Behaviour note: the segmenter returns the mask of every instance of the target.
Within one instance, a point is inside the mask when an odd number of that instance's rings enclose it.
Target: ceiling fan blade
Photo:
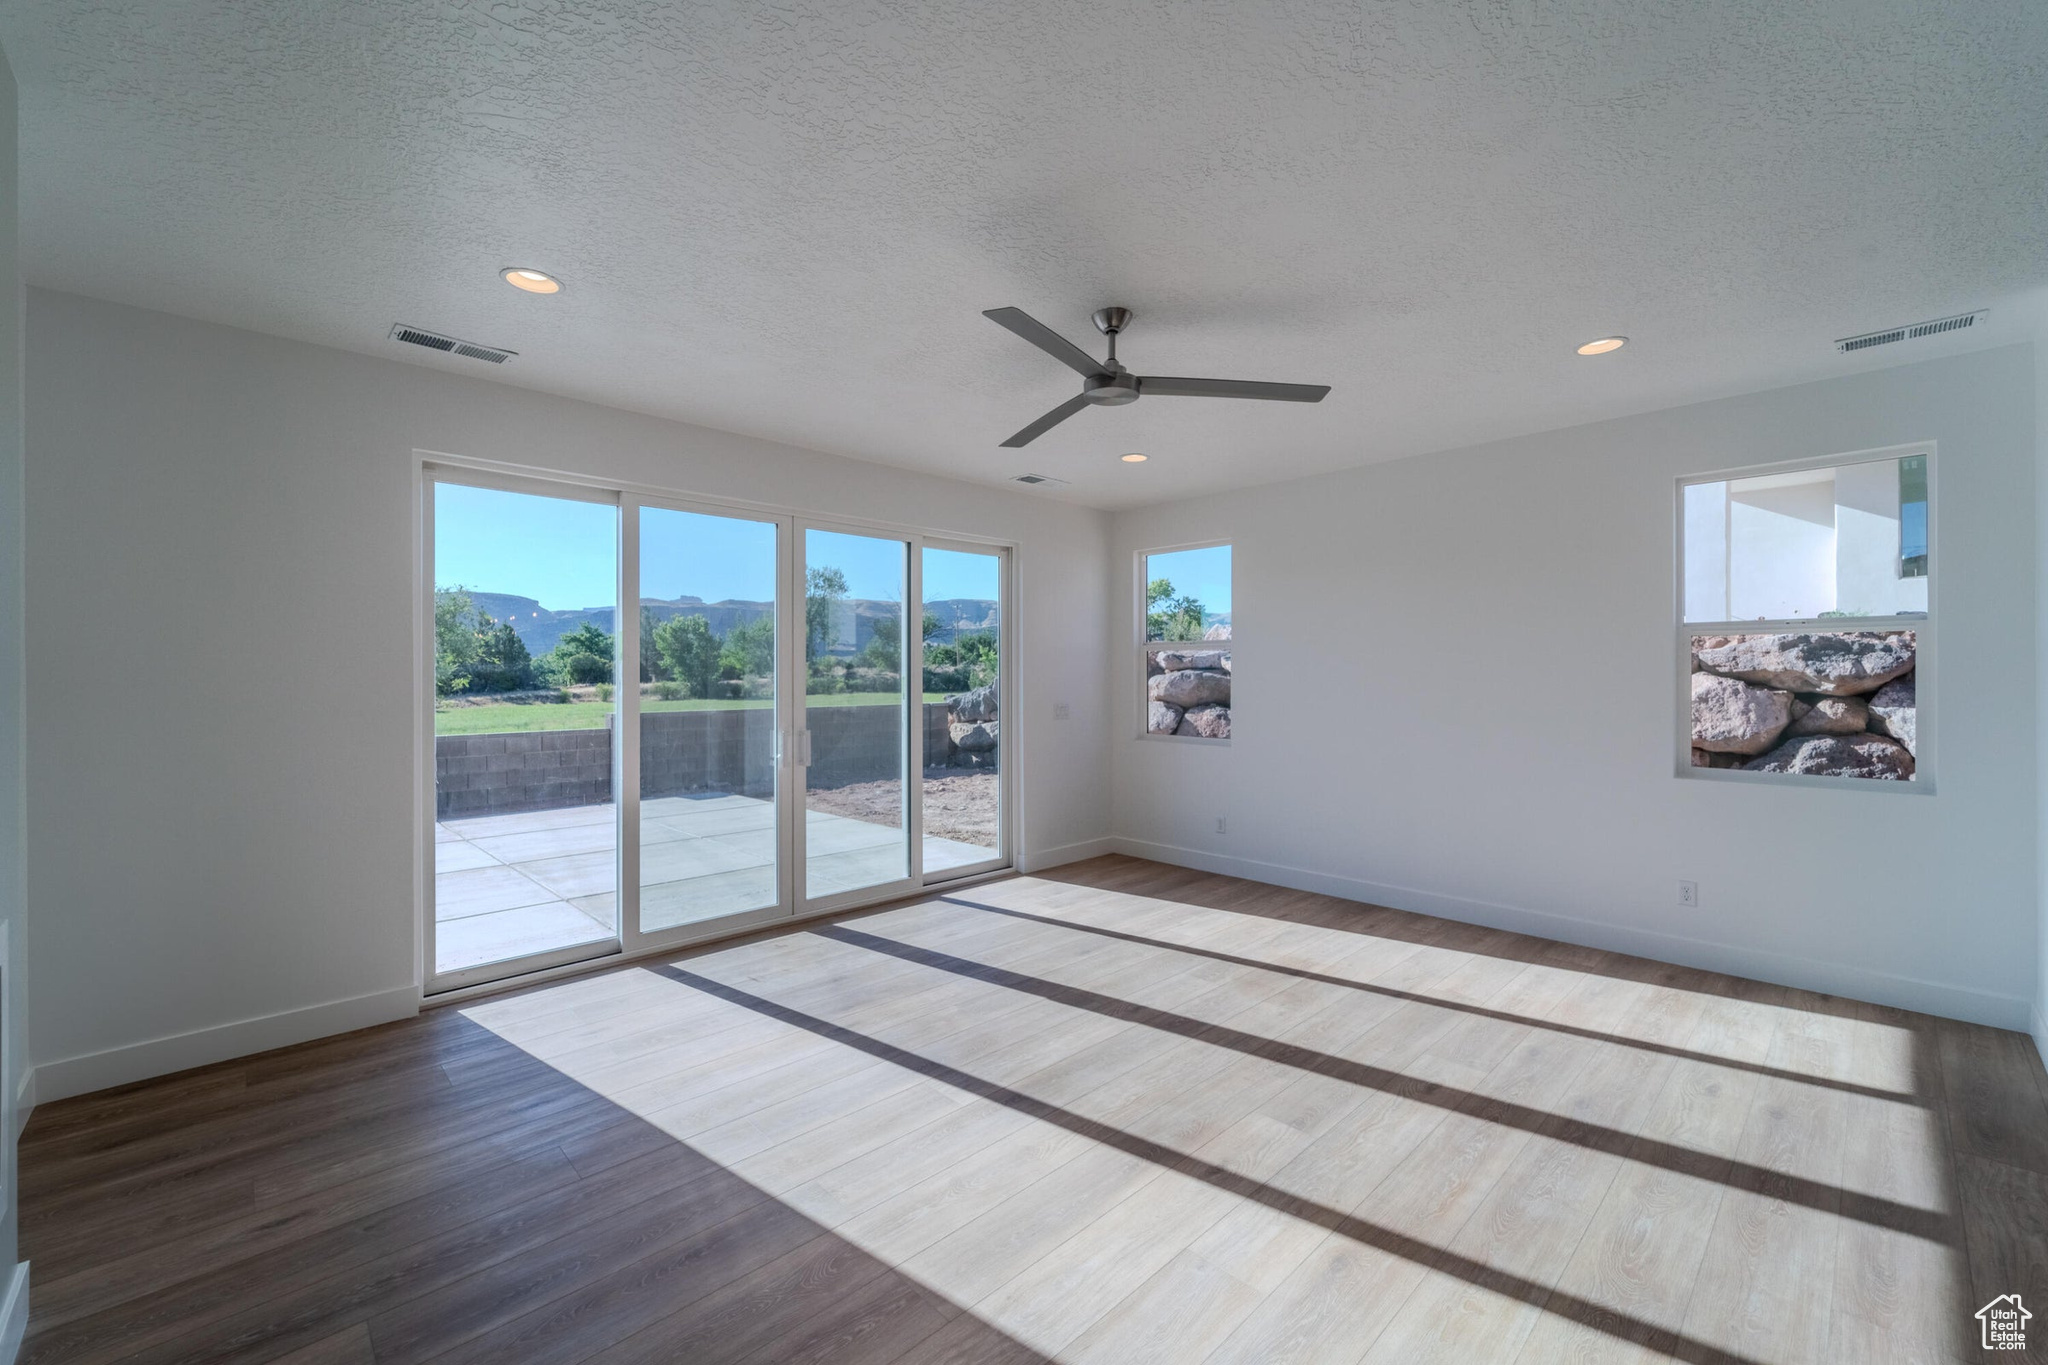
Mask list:
[[[1199,396],[1317,403],[1330,392],[1330,386],[1182,377],[1142,376],[1138,378],[1139,396]]]
[[[1018,308],[1006,307],[983,311],[984,315],[1085,376],[1094,376],[1108,372],[1106,367],[1080,348]]]
[[[1022,447],[1052,428],[1090,405],[1090,398],[1083,393],[1057,407],[1024,428],[1000,444],[1004,447]]]

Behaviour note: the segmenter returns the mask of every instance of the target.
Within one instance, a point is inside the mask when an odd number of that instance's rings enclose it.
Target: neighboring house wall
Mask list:
[[[1865,615],[1884,615],[1926,611],[1928,603],[1927,576],[1901,577],[1899,465],[1890,460],[1845,466],[1836,470],[1835,489],[1837,599],[1840,610]]]
[[[1727,482],[1687,485],[1684,491],[1685,615],[1690,621],[1716,621],[1730,619],[1728,583],[1729,492]]]
[[[1109,829],[1104,695],[1109,516],[997,484],[957,482],[587,404],[457,372],[458,360],[401,363],[43,290],[30,290],[28,527],[29,863],[41,981],[32,1008],[38,1078],[53,1095],[107,1085],[405,1012],[416,1001],[417,682],[415,449],[430,450],[1017,543],[1020,724],[1003,735],[1022,773],[1019,846],[1027,865],[1084,852]]]
[[[1730,489],[1730,542],[1729,557],[1731,620],[1813,617],[1836,608],[1835,559],[1835,509],[1832,481],[1824,479],[1751,489],[1738,480]]]
[[[1119,847],[1132,853],[2012,1027],[2024,1027],[2036,991],[2035,422],[2033,350],[2024,346],[1985,351],[1118,514],[1114,536],[1115,787]],[[1927,667],[1938,677],[1939,785],[1936,794],[1738,784],[1674,776],[1680,681],[1672,621],[1674,480],[1688,474],[1930,441],[1938,441],[1939,635]],[[1131,556],[1144,548],[1212,541],[1234,544],[1235,719],[1228,746],[1141,742]],[[1678,905],[1678,880],[1698,882],[1699,907]]]

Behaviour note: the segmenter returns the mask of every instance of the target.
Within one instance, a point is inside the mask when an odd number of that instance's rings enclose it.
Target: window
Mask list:
[[[1681,554],[1679,645],[1686,684],[1684,738],[1678,760],[1682,775],[1738,773],[1797,779],[1870,780],[1927,785],[1930,768],[1918,721],[1919,667],[1932,645],[1929,452],[1848,457],[1684,479],[1678,492]]]
[[[1221,742],[1230,739],[1232,712],[1232,550],[1228,544],[1143,553],[1139,558],[1142,637],[1139,645],[1143,733],[1149,737],[1170,737]]]
[[[1925,578],[1927,574],[1927,528],[1928,506],[1926,456],[1902,457],[1898,462],[1900,513],[1900,578]]]

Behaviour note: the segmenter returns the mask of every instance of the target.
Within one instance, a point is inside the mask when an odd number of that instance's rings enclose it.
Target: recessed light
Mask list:
[[[1582,356],[1594,356],[1616,351],[1626,344],[1627,338],[1623,336],[1610,336],[1590,341],[1577,347],[1575,352]]]
[[[1140,463],[1145,462],[1148,458],[1147,454],[1133,452],[1120,456],[1121,461],[1127,463]]]
[[[500,272],[503,279],[514,287],[527,292],[539,294],[553,294],[561,291],[563,287],[559,280],[544,272],[527,268],[509,267]]]

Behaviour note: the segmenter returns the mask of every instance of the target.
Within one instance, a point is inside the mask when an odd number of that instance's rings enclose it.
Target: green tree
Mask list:
[[[614,644],[612,635],[591,622],[586,623],[562,637],[546,659],[544,670],[557,685],[610,683],[613,679]]]
[[[471,671],[480,653],[480,634],[490,623],[490,618],[476,608],[468,591],[460,586],[435,590],[436,688],[439,695],[448,695],[468,690],[472,682]]]
[[[1199,600],[1187,595],[1177,596],[1169,579],[1152,579],[1147,586],[1146,605],[1147,638],[1151,640],[1181,641],[1202,639],[1206,612]]]
[[[814,663],[836,643],[837,626],[834,620],[834,605],[846,598],[848,587],[843,571],[833,567],[821,566],[807,569],[805,609],[807,662]]]
[[[901,668],[901,624],[899,618],[891,616],[876,619],[870,640],[861,652],[861,661],[868,667],[885,671],[895,671]]]
[[[774,669],[774,623],[772,617],[765,617],[735,625],[727,634],[722,643],[719,661],[721,673],[731,668],[733,677],[755,677],[771,675]]]
[[[668,675],[662,669],[659,653],[654,641],[657,623],[651,609],[643,605],[639,610],[639,664],[640,682],[652,682],[667,679]]]
[[[958,637],[954,646],[958,661],[970,665],[983,665],[994,669],[998,653],[998,643],[996,635],[990,632],[976,632]]]
[[[703,615],[674,616],[661,624],[655,632],[656,649],[664,667],[673,678],[683,683],[697,698],[709,698],[719,671],[720,644]]]
[[[471,669],[474,689],[482,691],[515,691],[530,687],[534,681],[532,659],[529,651],[510,623],[499,623],[480,632],[478,656]]]

